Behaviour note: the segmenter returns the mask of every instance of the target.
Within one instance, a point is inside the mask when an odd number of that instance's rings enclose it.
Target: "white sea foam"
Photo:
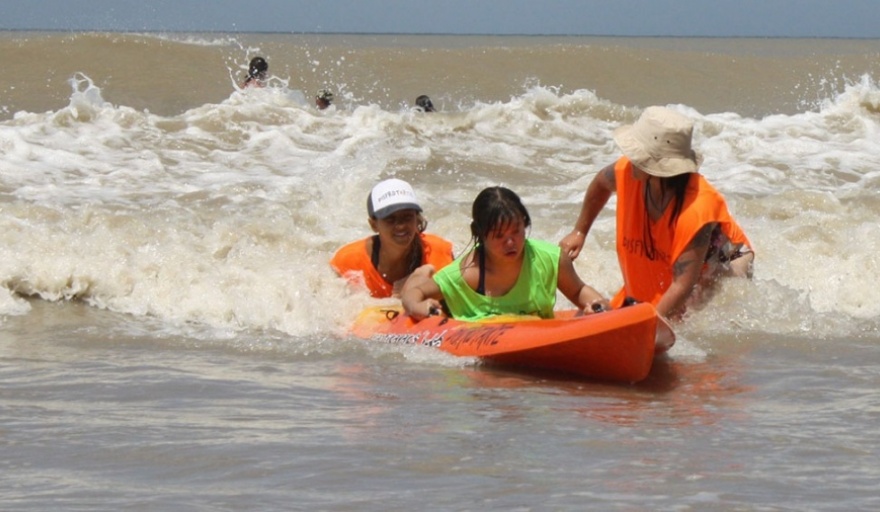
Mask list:
[[[535,219],[532,236],[556,241],[570,228],[591,175],[618,156],[610,135],[614,128],[634,115],[583,90],[566,95],[537,85],[507,102],[480,104],[466,111],[432,114],[384,110],[375,104],[320,112],[300,100],[296,93],[281,87],[233,92],[227,100],[166,117],[110,104],[86,75],[72,78],[69,106],[45,113],[20,113],[0,126],[0,193],[6,198],[0,208],[0,314],[26,314],[20,295],[53,300],[78,299],[113,311],[154,316],[173,324],[194,324],[235,329],[275,329],[288,333],[339,332],[367,300],[363,294],[352,294],[327,268],[328,257],[343,243],[369,234],[364,204],[367,191],[377,180],[394,175],[413,181],[422,198],[432,231],[446,235],[460,251],[468,241],[467,218],[472,197],[485,185],[505,184],[521,194]],[[722,316],[741,326],[784,333],[846,329],[846,322],[814,322],[809,319],[871,319],[880,316],[880,289],[869,284],[878,273],[880,145],[878,134],[878,87],[866,77],[815,112],[752,119],[731,113],[703,115],[685,106],[676,106],[697,119],[696,144],[706,157],[703,173],[721,190],[758,251],[755,281],[722,289],[705,327],[725,330]],[[609,295],[621,284],[613,249],[613,221],[610,208],[597,222],[577,267],[587,280]]]

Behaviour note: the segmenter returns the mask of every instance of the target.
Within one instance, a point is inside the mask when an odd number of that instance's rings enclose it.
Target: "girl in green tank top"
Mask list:
[[[496,315],[534,315],[543,318],[552,318],[558,290],[582,310],[588,312],[608,307],[607,301],[595,290],[584,283],[577,274],[570,258],[556,245],[526,238],[526,231],[531,225],[529,214],[518,196],[512,191],[503,187],[492,187],[482,190],[472,205],[471,242],[472,249],[436,274],[425,270],[415,273],[405,284],[401,296],[405,310],[412,317],[418,319],[443,312],[441,301],[445,302],[447,312],[456,319],[477,320]]]

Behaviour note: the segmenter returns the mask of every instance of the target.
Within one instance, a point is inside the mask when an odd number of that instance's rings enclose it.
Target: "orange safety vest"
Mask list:
[[[722,232],[733,243],[751,247],[746,236],[730,214],[723,196],[700,174],[693,172],[686,189],[684,201],[677,220],[671,227],[669,223],[673,208],[667,208],[662,217],[656,221],[649,221],[644,200],[644,189],[646,182],[632,178],[632,164],[625,156],[615,163],[615,176],[618,201],[616,215],[616,249],[624,280],[624,286],[611,301],[612,307],[620,307],[626,297],[631,297],[640,302],[649,302],[656,305],[673,281],[673,265],[690,243],[699,230],[708,223],[718,223]],[[645,238],[649,228],[653,240],[654,258],[650,259],[648,254],[650,248],[646,247]],[[650,227],[645,226],[645,222],[650,222]]]
[[[341,276],[345,277],[350,283],[365,285],[370,291],[372,296],[378,298],[392,297],[393,283],[388,283],[372,264],[371,256],[367,250],[368,237],[348,244],[339,249],[330,261],[331,267]],[[453,261],[452,244],[448,241],[435,235],[420,233],[423,250],[422,264],[430,263],[438,270]]]

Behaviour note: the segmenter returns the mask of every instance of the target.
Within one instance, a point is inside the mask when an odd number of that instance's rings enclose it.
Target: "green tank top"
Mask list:
[[[463,255],[434,275],[434,279],[442,293],[448,309],[452,317],[460,320],[473,321],[497,315],[534,315],[544,318],[553,318],[553,311],[555,307],[559,261],[561,250],[559,246],[551,243],[537,240],[527,239],[525,243],[523,266],[515,285],[506,295],[498,297],[489,297],[479,294],[466,283],[461,273],[461,264],[468,254]]]

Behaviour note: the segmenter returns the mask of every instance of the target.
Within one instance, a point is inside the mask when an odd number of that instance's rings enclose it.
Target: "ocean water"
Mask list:
[[[0,41],[5,70],[0,83],[0,510],[877,510],[880,426],[880,40],[591,38],[194,34],[2,33]],[[338,246],[369,234],[364,202],[372,184],[396,176],[413,182],[429,218],[429,229],[465,248],[470,202],[484,186],[503,184],[520,193],[534,220],[530,236],[556,241],[569,231],[594,172],[619,156],[610,134],[652,104],[668,105],[694,118],[703,174],[721,191],[758,252],[754,280],[724,283],[710,303],[677,325],[678,343],[643,383],[623,385],[503,371],[422,348],[371,344],[347,336],[347,326],[370,298],[347,289],[326,264]],[[614,255],[613,199],[594,227],[576,267],[584,279],[609,296],[622,284]],[[254,55],[267,57],[272,77],[266,88],[241,90],[237,86]],[[324,86],[337,94],[333,108],[318,112],[311,99]],[[441,112],[428,115],[410,109],[419,94],[428,94]]]

